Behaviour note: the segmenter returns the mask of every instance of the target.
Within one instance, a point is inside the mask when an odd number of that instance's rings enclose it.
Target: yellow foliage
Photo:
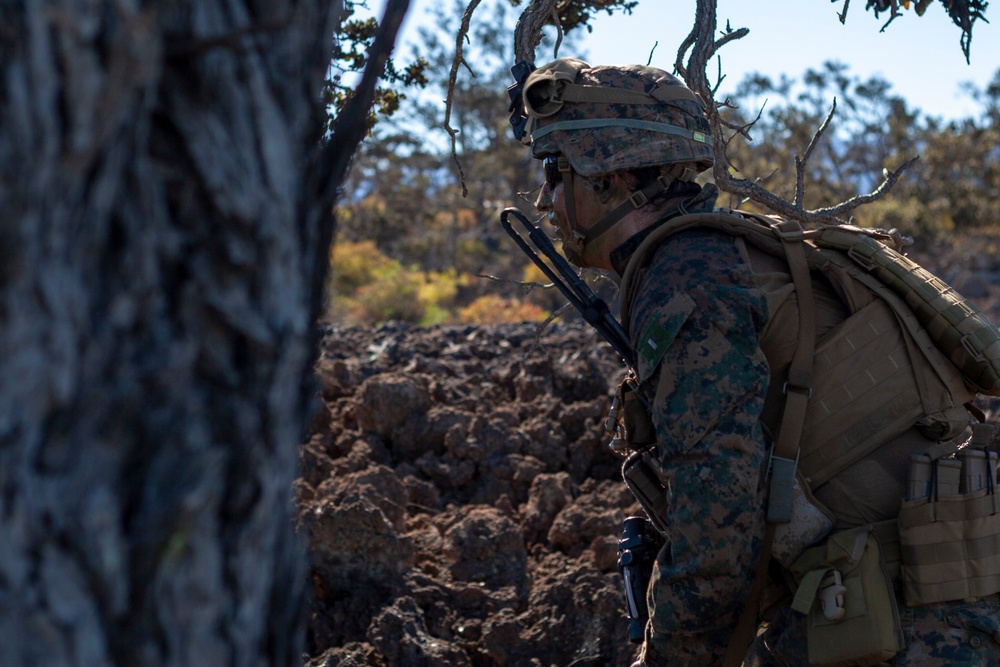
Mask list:
[[[467,324],[494,324],[512,322],[539,322],[545,320],[549,314],[539,306],[521,299],[507,299],[494,294],[490,294],[478,298],[470,304],[458,311],[458,321]]]
[[[448,305],[452,303],[458,294],[458,288],[468,284],[468,275],[459,274],[457,270],[451,269],[443,272],[428,272],[420,274],[421,283],[418,289],[418,298],[424,305]]]
[[[351,314],[352,319],[362,323],[380,323],[391,320],[419,322],[424,314],[424,306],[418,298],[419,285],[411,272],[401,271],[357,289],[354,300],[355,304]]]
[[[421,271],[407,267],[380,252],[373,241],[337,243],[331,252],[332,281],[327,316],[331,321],[357,326],[376,325],[392,319],[429,326],[451,322],[488,324],[505,322],[542,321],[549,315],[544,308],[523,299],[505,299],[494,294],[480,297],[467,306],[456,310],[456,303],[461,287],[469,285],[470,275],[453,268],[443,271]],[[539,271],[538,282],[546,282]]]
[[[551,281],[542,271],[537,265],[529,261],[525,266],[522,275],[522,281],[526,283],[537,283],[543,285],[548,285]]]
[[[403,270],[401,263],[388,257],[379,251],[374,241],[336,243],[332,249],[330,258],[333,281],[331,287],[335,295],[350,295],[362,287],[383,278],[391,277]]]

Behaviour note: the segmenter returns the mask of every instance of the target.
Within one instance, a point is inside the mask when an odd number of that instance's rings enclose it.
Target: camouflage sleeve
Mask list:
[[[714,232],[694,231],[674,236],[658,249],[633,307],[633,341],[639,354],[640,379],[652,403],[660,455],[670,478],[667,545],[659,552],[648,594],[650,614],[642,656],[646,665],[717,665],[742,611],[754,576],[764,529],[764,494],[763,473],[768,449],[758,421],[768,381],[768,366],[756,340],[767,319],[766,300],[754,284],[743,242]]]

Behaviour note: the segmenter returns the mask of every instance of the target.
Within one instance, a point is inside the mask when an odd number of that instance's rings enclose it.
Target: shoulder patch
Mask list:
[[[653,314],[638,338],[636,344],[636,350],[642,361],[640,372],[641,380],[652,374],[676,337],[682,326],[687,320],[695,305],[694,301],[686,294],[680,293],[670,300],[664,308]]]

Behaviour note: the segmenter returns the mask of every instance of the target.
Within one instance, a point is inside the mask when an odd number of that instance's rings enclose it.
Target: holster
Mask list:
[[[655,443],[640,451],[633,452],[626,460],[622,469],[624,481],[645,511],[656,529],[663,535],[666,531],[668,475],[660,463]]]

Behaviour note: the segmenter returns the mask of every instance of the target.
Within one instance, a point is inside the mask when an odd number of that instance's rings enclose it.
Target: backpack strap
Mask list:
[[[785,400],[780,426],[772,452],[770,467],[771,480],[768,507],[768,523],[787,523],[791,520],[792,504],[792,491],[796,470],[799,447],[805,422],[807,405],[812,393],[812,371],[816,340],[816,310],[810,273],[804,250],[804,234],[800,224],[790,220],[783,220],[770,226],[782,243],[792,278],[798,303],[798,337],[785,384],[782,389]]]
[[[804,426],[808,401],[812,394],[812,373],[816,336],[816,311],[809,266],[805,255],[803,229],[797,221],[783,220],[769,225],[781,241],[791,273],[798,303],[798,337],[783,391],[785,399],[779,431],[772,450],[769,466],[769,491],[766,528],[757,570],[748,601],[735,630],[728,643],[723,663],[727,667],[737,667],[742,664],[747,648],[756,635],[758,613],[767,577],[767,570],[777,524],[791,522],[793,493],[800,443]]]

